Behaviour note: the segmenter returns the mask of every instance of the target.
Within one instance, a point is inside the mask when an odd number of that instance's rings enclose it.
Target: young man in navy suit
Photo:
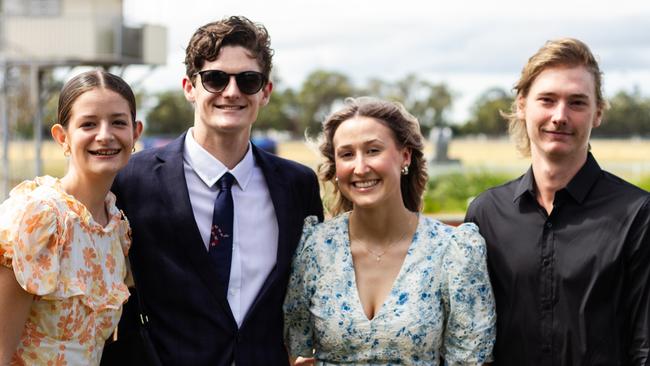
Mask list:
[[[250,143],[251,128],[261,108],[268,103],[273,87],[269,78],[272,65],[272,53],[268,33],[264,27],[243,17],[231,17],[199,27],[192,37],[186,50],[186,74],[182,82],[185,96],[195,109],[193,127],[165,147],[147,150],[135,155],[116,180],[113,190],[132,227],[133,244],[129,255],[138,295],[133,295],[125,307],[117,342],[106,348],[103,365],[119,364],[160,363],[164,365],[288,365],[288,357],[282,339],[282,303],[285,295],[291,259],[300,237],[304,218],[313,214],[323,219],[317,179],[313,171],[299,164],[268,154]],[[222,208],[219,195],[228,190],[229,209]],[[216,219],[228,211],[231,223],[224,226]],[[143,341],[137,334],[141,323],[149,337]],[[229,188],[220,185],[226,175],[230,178]],[[148,361],[138,360],[137,354],[148,354]],[[227,240],[226,250],[215,254],[215,248],[222,249]]]

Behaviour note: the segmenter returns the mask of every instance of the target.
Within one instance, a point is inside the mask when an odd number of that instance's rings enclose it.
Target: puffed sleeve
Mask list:
[[[478,365],[492,361],[492,351],[496,334],[496,321],[495,304],[487,270],[485,241],[478,232],[478,228],[473,224],[463,224],[454,230],[442,264],[446,274],[445,307],[447,318],[442,354],[448,365]]]
[[[294,357],[313,357],[313,332],[310,314],[310,300],[313,289],[310,288],[308,279],[318,275],[314,272],[315,266],[310,266],[310,262],[314,260],[312,235],[318,222],[317,216],[308,216],[305,220],[301,239],[293,259],[289,283],[283,308],[284,312],[284,338],[290,355]]]
[[[4,203],[0,211],[0,251],[1,263],[7,267],[13,269],[17,281],[24,290],[32,294],[42,296],[52,293],[56,288],[59,276],[61,248],[59,237],[62,238],[62,226],[59,222],[57,210],[54,205],[44,200],[30,200],[11,199]]]

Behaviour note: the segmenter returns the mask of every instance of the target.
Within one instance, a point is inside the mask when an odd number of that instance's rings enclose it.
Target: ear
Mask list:
[[[66,130],[65,129],[62,125],[57,123],[58,124],[54,124],[51,128],[51,134],[54,140],[61,146],[65,143],[67,143],[67,139],[68,139]]]
[[[403,163],[402,163],[401,167],[406,166],[410,166],[411,162],[411,158],[412,152],[410,148],[404,147],[402,150],[401,154],[403,159]]]
[[[196,90],[193,84],[191,79],[186,76],[184,76],[182,81],[182,85],[185,97],[188,102],[193,103],[195,102],[195,90]]]
[[[270,98],[273,88],[273,84],[270,80],[264,87],[262,90],[262,99],[260,103],[261,106],[266,106],[270,100]]]
[[[526,98],[522,96],[517,96],[517,108],[516,115],[517,119],[521,120],[525,120],[525,110]]]
[[[143,131],[143,124],[141,121],[137,120],[136,122],[135,120],[134,139],[134,143],[138,140],[141,135]]]
[[[599,107],[597,111],[595,117],[594,115],[594,120],[592,124],[592,128],[596,128],[600,126],[602,122],[603,114],[603,107]]]

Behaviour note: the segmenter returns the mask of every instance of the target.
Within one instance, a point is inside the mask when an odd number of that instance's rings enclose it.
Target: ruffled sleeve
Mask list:
[[[487,270],[485,241],[480,235],[475,224],[463,224],[453,231],[443,262],[443,266],[446,274],[445,308],[448,317],[444,337],[442,354],[448,365],[479,365],[492,360],[492,349],[495,341],[496,331],[496,321],[495,304]]]
[[[301,356],[306,357],[312,357],[314,348],[312,322],[310,318],[310,300],[312,293],[308,285],[308,279],[312,277],[315,266],[310,266],[310,262],[314,260],[313,249],[313,236],[316,226],[319,222],[317,216],[310,216],[305,219],[302,236],[293,260],[290,278],[284,305],[284,338],[290,354],[293,357]]]
[[[22,198],[12,198],[4,203],[0,210],[0,251],[1,263],[13,270],[18,283],[23,289],[32,294],[42,296],[52,293],[56,288],[60,270],[60,261],[61,249],[60,240],[62,229],[56,207],[45,200]]]

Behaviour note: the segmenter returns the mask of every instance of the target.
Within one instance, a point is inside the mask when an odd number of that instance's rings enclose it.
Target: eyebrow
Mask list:
[[[373,139],[362,142],[362,145],[366,145],[375,143],[379,143],[384,144],[384,143],[385,142],[380,139],[376,138],[374,139]],[[343,145],[340,145],[335,148],[335,150],[338,149],[348,148],[352,146],[351,144],[347,144]]]
[[[589,99],[589,95],[582,93],[572,93],[574,94],[569,94],[569,98]],[[541,92],[536,95],[538,96],[557,96],[560,94],[553,92]]]
[[[125,113],[114,113],[109,116],[111,117],[122,117],[129,116],[129,114]],[[83,118],[97,118],[97,115],[91,114],[85,114],[79,117]]]

